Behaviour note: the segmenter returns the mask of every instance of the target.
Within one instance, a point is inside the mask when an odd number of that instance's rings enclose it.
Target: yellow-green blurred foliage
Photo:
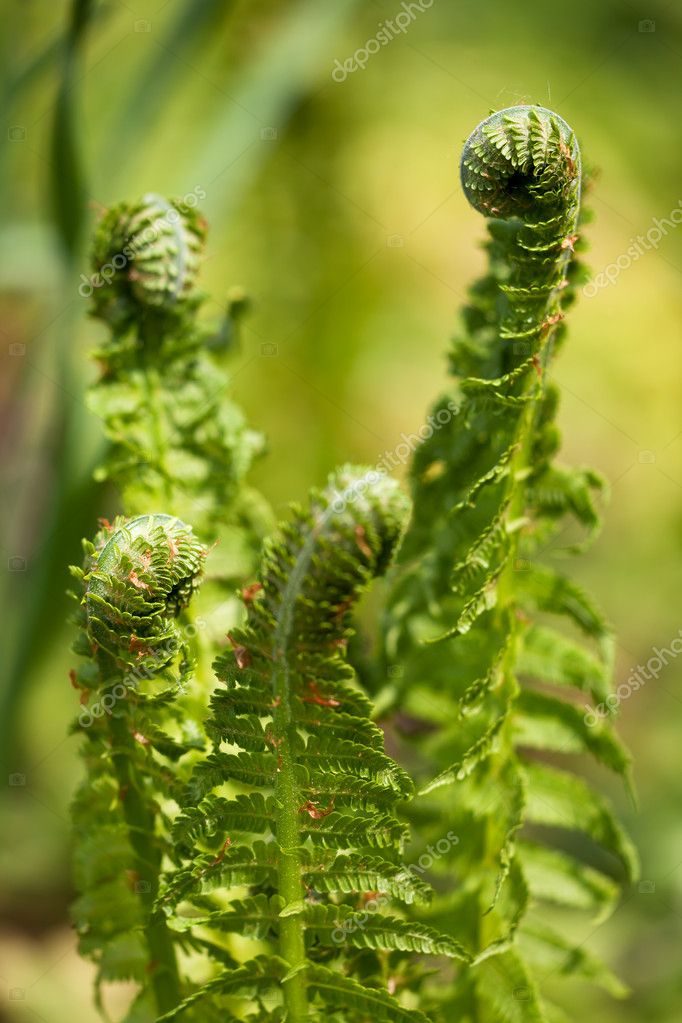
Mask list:
[[[65,917],[69,894],[69,798],[77,776],[74,740],[64,738],[78,698],[71,688],[66,564],[79,558],[77,536],[116,509],[111,494],[89,482],[102,434],[83,404],[83,388],[93,372],[86,355],[101,335],[77,289],[88,262],[80,248],[69,265],[53,225],[50,195],[83,211],[88,231],[102,206],[151,191],[181,196],[199,187],[211,231],[203,284],[212,297],[206,312],[218,317],[229,285],[242,284],[254,300],[240,350],[232,359],[233,395],[270,440],[254,479],[279,509],[345,459],[372,463],[418,426],[444,378],[443,354],[467,285],[482,267],[483,221],[466,205],[456,170],[463,138],[490,110],[528,100],[555,108],[578,132],[588,164],[597,169],[588,259],[595,273],[621,259],[617,279],[571,311],[569,339],[554,372],[564,391],[560,417],[566,460],[598,467],[613,485],[604,534],[575,569],[605,606],[618,632],[618,681],[681,633],[682,621],[676,591],[681,529],[680,320],[682,229],[667,228],[659,244],[625,266],[628,247],[682,202],[682,164],[679,139],[682,45],[680,7],[656,0],[642,8],[623,0],[504,3],[500,0],[433,0],[397,38],[340,82],[331,73],[401,10],[400,0],[114,0],[94,4],[94,17],[62,101],[74,107],[74,136],[84,172],[83,188],[52,138],[70,4],[53,0],[2,2],[3,97],[0,124],[0,340],[5,510],[2,523],[3,663],[20,681],[3,698],[2,858],[0,1019],[91,1022],[90,969],[78,961]],[[571,1015],[603,1021],[680,1020],[682,916],[682,695],[675,661],[621,706],[621,729],[633,751],[642,806],[635,816],[616,787],[610,790],[641,848],[644,879],[607,924],[580,930],[635,990],[630,1001],[618,1005],[591,991],[579,992]]]

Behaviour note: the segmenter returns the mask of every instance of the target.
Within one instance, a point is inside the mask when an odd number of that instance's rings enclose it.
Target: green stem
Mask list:
[[[140,342],[142,349],[142,371],[146,403],[148,412],[153,446],[153,456],[156,469],[161,481],[161,494],[164,510],[171,514],[175,511],[173,504],[173,487],[167,471],[167,448],[159,398],[161,387],[159,372],[152,361],[158,354],[150,339],[141,335]]]
[[[301,915],[303,895],[299,819],[301,796],[295,773],[295,745],[297,734],[292,715],[289,669],[289,647],[294,621],[295,605],[302,581],[309,567],[322,523],[310,531],[290,575],[282,596],[273,645],[273,692],[275,708],[273,719],[273,744],[279,761],[275,792],[277,807],[276,836],[280,851],[278,870],[279,893],[284,901],[284,915],[280,917],[279,942],[281,955],[290,967],[288,977],[282,984],[288,1023],[301,1023],[308,1019],[308,1004],[305,974],[305,926]]]
[[[510,463],[505,499],[509,501],[506,518],[510,533],[508,560],[499,577],[497,587],[497,625],[507,638],[507,646],[501,663],[500,680],[512,682],[512,702],[517,698],[519,687],[515,675],[519,642],[519,620],[517,614],[516,573],[519,569],[518,562],[519,542],[522,530],[518,525],[526,511],[526,493],[525,480],[532,468],[532,445],[542,389],[542,382],[534,380],[530,388],[530,399],[520,418],[515,435],[516,447]],[[487,818],[485,827],[483,859],[495,870],[500,866],[496,861],[499,850],[499,835],[493,835],[498,829],[493,819]],[[514,758],[513,721],[510,712],[498,735],[500,756],[497,762],[500,767]],[[480,948],[486,947],[493,938],[494,924],[487,904],[482,906],[479,932]],[[547,338],[541,357],[541,380],[544,380],[552,349],[551,333]],[[547,304],[546,316],[560,307],[555,292]]]
[[[135,769],[136,745],[125,717],[109,716],[109,728],[113,749],[112,760],[119,786],[122,809],[129,833],[129,840],[135,856],[135,871],[139,895],[145,918],[144,932],[148,950],[152,985],[159,1016],[176,1007],[180,1000],[180,983],[173,943],[164,918],[154,912],[154,904],[158,894],[162,854],[155,838],[155,815],[143,798],[140,778]]]
[[[276,739],[280,744],[278,748],[279,766],[276,787],[277,815],[276,832],[280,853],[278,872],[279,893],[284,901],[284,911],[291,913],[280,918],[279,939],[281,955],[290,967],[289,979],[283,983],[284,1001],[287,1011],[287,1020],[291,1023],[300,1023],[308,1018],[308,1004],[304,969],[306,961],[304,933],[304,925],[301,917],[303,890],[301,877],[302,867],[299,849],[300,839],[298,820],[300,809],[300,795],[295,775],[295,766],[292,750],[293,726],[284,724],[284,700],[274,718]]]

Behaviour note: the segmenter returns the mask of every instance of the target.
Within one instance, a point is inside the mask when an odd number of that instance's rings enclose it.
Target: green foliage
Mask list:
[[[107,323],[111,334],[97,354],[103,372],[90,397],[113,444],[102,475],[118,482],[130,518],[106,527],[87,549],[78,651],[85,658],[73,681],[89,703],[85,749],[88,777],[75,802],[79,898],[74,909],[83,951],[98,963],[100,980],[133,978],[140,991],[127,1019],[302,1021],[308,1019],[539,1022],[556,1018],[539,982],[550,971],[592,980],[618,996],[624,989],[589,953],[570,944],[552,918],[559,907],[605,917],[616,903],[621,882],[637,876],[636,852],[607,804],[567,758],[586,755],[629,782],[629,759],[609,720],[585,715],[578,698],[604,702],[609,693],[613,641],[603,615],[579,586],[548,563],[547,554],[582,550],[599,528],[599,475],[557,464],[556,390],[547,379],[581,267],[571,258],[578,239],[581,184],[580,150],[568,125],[550,111],[525,105],[495,114],[473,131],[462,157],[462,187],[473,206],[489,218],[488,271],[474,286],[449,358],[457,383],[434,406],[435,431],[416,451],[411,472],[414,513],[403,540],[409,505],[396,484],[374,469],[344,467],[264,543],[257,582],[249,582],[266,515],[243,480],[260,442],[225,398],[216,352],[234,339],[243,301],[236,298],[218,335],[199,326],[196,282],[206,227],[190,206],[152,196],[110,210],[99,227],[94,248],[93,314]],[[206,645],[188,638],[186,613],[209,540],[228,539],[213,578],[241,587],[241,612],[232,616],[207,717],[197,659]],[[401,667],[381,694],[382,712],[393,711],[390,752],[348,655],[351,614],[371,581],[386,573],[402,540],[385,616],[383,667]],[[177,950],[202,963],[201,980],[177,963]],[[440,982],[433,984],[423,956],[438,957]],[[413,852],[406,861],[406,818],[416,826]],[[404,753],[411,775],[393,758],[394,747]]]
[[[197,277],[206,234],[205,224],[193,208],[181,202],[169,202],[156,195],[146,195],[135,205],[121,204],[106,211],[95,234],[92,258],[93,315],[108,322],[116,335],[125,334],[129,328],[137,325],[141,339],[169,332],[175,327],[180,328],[198,306]]]
[[[614,904],[616,887],[609,875],[628,880],[637,875],[636,855],[608,807],[586,782],[558,766],[571,754],[588,754],[627,780],[629,759],[607,719],[588,724],[577,690],[602,701],[609,690],[613,640],[602,615],[578,586],[544,561],[558,548],[557,539],[578,524],[591,539],[600,523],[595,500],[603,484],[594,472],[557,464],[556,389],[547,379],[551,361],[564,336],[564,317],[582,270],[571,256],[577,244],[581,189],[580,152],[572,130],[558,116],[540,107],[520,106],[494,114],[474,130],[464,148],[461,167],[463,189],[472,206],[488,218],[488,272],[473,285],[449,359],[456,383],[433,410],[457,409],[415,453],[411,476],[415,512],[401,551],[386,620],[386,663],[402,666],[391,697],[420,739],[416,767],[423,791],[413,810],[421,842],[437,839],[448,826],[463,838],[434,869],[440,892],[424,918],[446,929],[482,962],[460,972],[448,994],[436,993],[445,1017],[527,1021],[550,1018],[531,975],[561,940],[536,924],[545,904],[585,908],[603,916]],[[565,945],[579,972],[580,956]],[[582,831],[596,846],[570,835]]]

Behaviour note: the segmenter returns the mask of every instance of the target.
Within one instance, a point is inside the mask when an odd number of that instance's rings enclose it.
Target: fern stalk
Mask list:
[[[280,850],[278,869],[279,892],[284,902],[279,938],[280,953],[289,966],[289,978],[283,983],[284,1003],[292,1023],[297,1023],[308,1018],[308,1003],[304,972],[306,958],[303,926],[298,911],[303,895],[301,882],[302,864],[299,849],[301,840],[298,822],[302,798],[296,778],[293,748],[296,732],[291,703],[291,686],[289,674],[289,662],[295,604],[300,592],[301,579],[305,576],[313,550],[310,537],[292,572],[283,594],[272,646],[273,677],[272,682],[274,714],[272,744],[278,755],[278,770],[275,787],[277,814],[275,837]],[[294,910],[293,915],[284,915],[287,910]]]
[[[181,996],[180,984],[174,946],[165,919],[154,911],[154,904],[157,897],[162,856],[154,837],[156,826],[155,816],[141,795],[146,783],[144,775],[136,766],[135,740],[131,735],[123,719],[112,717],[108,723],[112,750],[112,759],[120,792],[124,794],[122,798],[122,808],[135,858],[132,862],[134,875],[138,880],[140,900],[145,921],[144,931],[148,948],[151,975],[156,1005],[159,1014],[168,1011],[177,1004]],[[107,672],[109,667],[99,655],[100,670]]]

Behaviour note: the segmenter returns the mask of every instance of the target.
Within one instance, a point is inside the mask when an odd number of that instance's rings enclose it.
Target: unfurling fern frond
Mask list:
[[[117,334],[137,323],[143,324],[144,331],[163,329],[187,316],[198,303],[197,277],[206,234],[206,224],[196,211],[185,203],[166,200],[150,193],[134,204],[122,204],[108,210],[100,222],[94,241],[92,260],[94,273],[90,281],[93,291],[93,315],[107,321]]]
[[[121,489],[125,514],[141,514],[158,506],[192,523],[202,542],[222,544],[210,570],[231,588],[254,569],[260,542],[270,523],[261,498],[244,486],[245,475],[263,446],[262,438],[246,426],[241,411],[225,397],[229,382],[219,364],[218,350],[231,344],[244,306],[244,296],[234,292],[220,333],[211,333],[197,321],[203,298],[196,285],[206,232],[205,223],[195,210],[182,203],[150,194],[135,204],[119,204],[107,212],[97,228],[92,255],[93,274],[87,283],[91,296],[92,315],[106,323],[111,334],[94,354],[102,372],[89,394],[89,406],[104,422],[111,447],[97,477],[110,479]]]
[[[308,509],[296,508],[293,517],[265,547],[259,581],[245,590],[248,615],[245,627],[231,634],[230,647],[215,665],[223,685],[213,695],[208,729],[215,751],[196,767],[187,790],[187,806],[175,825],[176,840],[187,856],[200,849],[185,868],[172,874],[160,902],[173,918],[172,906],[186,907],[173,925],[197,933],[239,934],[266,943],[271,952],[223,974],[190,997],[181,1008],[206,1007],[219,995],[250,996],[260,1009],[258,1020],[286,1019],[296,1023],[339,1011],[342,1019],[426,1020],[420,1012],[405,1008],[387,989],[400,987],[397,951],[465,955],[456,942],[424,925],[411,923],[383,910],[368,916],[367,900],[413,902],[428,897],[428,887],[401,860],[405,829],[395,816],[395,806],[412,794],[411,780],[384,751],[382,733],[369,719],[370,704],[358,688],[345,656],[351,609],[372,578],[385,572],[403,529],[408,503],[394,482],[373,470],[347,469],[335,475],[324,492],[314,492]]]
[[[98,964],[98,982],[134,979],[141,988],[136,1020],[152,1018],[176,1005],[181,996],[174,947],[174,937],[163,916],[153,910],[164,855],[171,851],[164,805],[178,792],[174,763],[200,744],[200,723],[193,720],[182,694],[192,680],[191,622],[182,620],[203,568],[205,550],[187,525],[166,514],[116,520],[102,529],[92,544],[86,543],[85,568],[72,570],[83,586],[77,620],[81,629],[74,649],[83,659],[71,680],[81,692],[82,711],[76,727],[83,738],[82,752],[88,772],[73,803],[77,900],[72,909],[82,952]]]
[[[483,961],[460,974],[449,994],[438,993],[445,1019],[544,1020],[531,968],[564,948],[565,972],[596,974],[564,941],[532,922],[542,901],[591,908],[602,916],[617,891],[608,874],[629,878],[637,871],[634,850],[604,802],[579,778],[558,766],[557,755],[587,753],[627,778],[628,759],[607,718],[589,726],[578,702],[578,689],[599,701],[609,690],[613,640],[601,614],[577,585],[542,561],[573,521],[593,535],[599,520],[595,500],[602,482],[591,470],[571,470],[557,464],[556,388],[547,381],[551,361],[564,332],[563,320],[581,270],[572,257],[577,240],[581,193],[580,152],[573,132],[558,115],[537,106],[518,106],[496,113],[480,124],[465,144],[461,167],[463,189],[471,204],[488,218],[488,271],[471,289],[462,336],[455,340],[449,358],[458,385],[437,404],[433,414],[442,425],[416,452],[411,472],[414,512],[396,571],[386,631],[386,662],[402,665],[402,682],[393,684],[393,695],[421,738],[417,763],[425,794],[412,805],[424,843],[448,827],[467,837],[434,867],[443,893],[424,918],[448,931]],[[588,836],[568,848],[565,833],[576,830]],[[510,992],[518,986],[528,993],[521,1005],[514,1005]],[[457,414],[438,418],[438,412],[449,407]],[[551,764],[537,757],[552,752]],[[517,946],[527,951],[525,966]]]

